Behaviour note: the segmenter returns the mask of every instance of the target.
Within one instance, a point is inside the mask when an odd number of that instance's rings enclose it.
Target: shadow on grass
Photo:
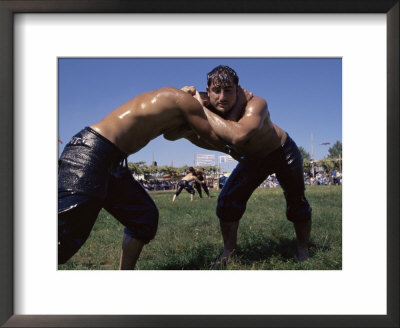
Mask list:
[[[237,255],[240,259],[243,264],[251,264],[251,262],[260,261],[264,261],[269,259],[273,257],[276,258],[281,258],[285,260],[297,260],[296,251],[296,246],[297,242],[296,239],[282,238],[272,240],[267,238],[262,240],[247,243],[243,245],[237,249]],[[317,249],[317,245],[310,241],[309,246],[310,258],[312,258],[314,254]],[[318,246],[318,251],[329,251],[330,247],[326,246],[322,248]]]
[[[261,241],[253,242],[248,243],[238,248],[237,252],[237,256],[241,258],[242,263],[250,264],[250,262],[267,260],[272,257],[278,257],[286,259],[291,259],[296,258],[296,240],[286,238],[282,238],[277,240],[265,239]]]
[[[184,259],[180,258],[169,258],[167,263],[161,266],[157,269],[162,270],[208,270],[212,262],[216,257],[215,250],[215,245],[209,244],[205,244],[193,249],[191,254],[186,256]]]
[[[252,263],[257,262],[267,261],[272,258],[279,258],[283,260],[293,260],[297,261],[296,250],[296,239],[281,238],[276,240],[266,239],[247,243],[237,248],[236,257],[243,266],[251,266]],[[170,258],[167,264],[163,265],[158,268],[160,270],[209,270],[211,266],[220,254],[215,254],[215,245],[209,245],[198,247],[191,255],[191,256],[184,259]],[[310,257],[311,259],[316,251],[322,251],[326,252],[330,250],[329,246],[319,247],[310,241],[309,249],[310,251]]]

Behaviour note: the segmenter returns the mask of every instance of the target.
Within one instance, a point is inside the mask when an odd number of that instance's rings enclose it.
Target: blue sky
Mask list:
[[[59,87],[58,98],[59,136],[63,142],[58,149],[60,154],[68,140],[83,128],[100,120],[110,112],[138,94],[166,86],[180,88],[186,85],[194,85],[199,91],[205,91],[206,81],[206,74],[216,66],[221,64],[231,66],[239,75],[239,84],[256,95],[267,99],[272,121],[290,134],[297,144],[303,147],[311,154],[311,145],[310,136],[312,131],[314,138],[314,159],[322,159],[328,155],[328,148],[338,141],[342,141],[342,63],[340,58],[206,58],[81,58],[59,58]],[[153,158],[160,165],[169,165],[180,166],[193,164],[195,154],[213,154],[217,156],[223,154],[202,149],[183,139],[176,141],[167,141],[162,136],[155,139],[138,152],[130,156],[128,160],[132,162],[146,161],[149,166]],[[221,165],[222,170],[230,171],[234,168],[235,162]],[[331,145],[320,145],[329,141]]]

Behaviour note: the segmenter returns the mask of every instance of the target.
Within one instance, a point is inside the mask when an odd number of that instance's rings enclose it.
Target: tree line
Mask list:
[[[151,165],[146,165],[146,161],[140,161],[138,162],[129,162],[128,165],[129,168],[134,175],[153,176],[160,178],[165,175],[169,175],[172,177],[181,175],[185,174],[189,167],[187,164],[181,167],[176,167],[164,165],[163,166]],[[205,174],[209,175],[214,174],[218,172],[218,166],[203,166],[201,167]]]
[[[327,158],[320,160],[315,161],[312,160],[310,154],[306,152],[304,148],[300,146],[299,149],[302,154],[304,163],[304,170],[307,172],[311,171],[314,162],[314,166],[319,166],[324,168],[324,170],[330,171],[335,169],[341,171],[342,169],[342,143],[338,140],[333,146],[328,149],[328,154]]]
[[[312,170],[312,165],[321,167],[328,171],[335,169],[341,171],[342,165],[341,158],[342,160],[342,143],[338,140],[333,146],[328,149],[328,156],[324,159],[316,161],[312,161],[310,154],[300,145],[299,149],[302,154],[304,162],[304,171],[308,172]],[[176,167],[164,165],[163,166],[151,165],[146,165],[146,161],[141,161],[137,162],[129,162],[128,166],[134,175],[152,176],[158,177],[160,178],[165,175],[169,175],[172,177],[176,177],[184,174],[188,170],[189,166],[185,165],[181,167]],[[219,170],[217,166],[203,166],[201,167],[206,175],[216,174]]]

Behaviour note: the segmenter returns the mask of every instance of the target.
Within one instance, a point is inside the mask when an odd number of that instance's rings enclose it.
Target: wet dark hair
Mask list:
[[[219,86],[222,85],[228,84],[232,82],[237,86],[238,86],[239,78],[236,72],[231,68],[227,66],[223,65],[218,65],[220,66],[215,67],[212,71],[207,74],[207,86],[210,86],[214,81],[214,84]]]
[[[195,171],[193,167],[189,167],[188,170],[190,172],[194,173]]]

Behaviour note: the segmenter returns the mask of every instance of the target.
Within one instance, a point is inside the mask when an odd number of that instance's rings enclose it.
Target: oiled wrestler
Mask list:
[[[199,194],[199,197],[202,198],[202,188],[203,188],[208,198],[211,198],[207,184],[204,178],[204,173],[201,168],[196,168],[195,171],[197,177],[200,182],[200,183],[196,181],[194,185]]]
[[[158,221],[158,211],[152,199],[140,184],[132,176],[127,166],[127,156],[138,151],[151,140],[160,135],[170,140],[185,137],[195,144],[204,148],[225,151],[224,145],[212,130],[200,104],[186,92],[171,87],[167,87],[141,94],[114,110],[102,120],[84,129],[75,135],[65,147],[59,159],[58,192],[58,263],[62,264],[69,260],[80,248],[88,237],[100,210],[104,208],[125,226],[119,269],[133,269],[144,245],[155,237]]]
[[[179,194],[181,193],[184,188],[191,196],[191,201],[193,201],[194,197],[195,191],[191,183],[203,183],[197,178],[195,170],[193,167],[189,167],[188,171],[187,169],[187,174],[179,181],[177,190],[174,195],[173,198],[172,202],[174,202]]]
[[[303,173],[303,158],[296,144],[291,138],[288,133],[272,122],[266,100],[260,97],[254,96],[249,100],[246,106],[236,106],[243,96],[239,83],[239,77],[233,69],[224,65],[219,65],[207,74],[207,94],[201,94],[193,87],[184,88],[202,103],[209,122],[216,134],[243,157],[229,177],[219,195],[216,212],[219,217],[224,249],[215,265],[223,264],[231,257],[236,247],[239,223],[246,209],[247,203],[254,190],[270,175],[275,173],[282,189],[286,200],[286,217],[293,223],[297,239],[297,255],[299,260],[303,261],[309,258],[308,244],[311,231],[312,219],[312,209],[305,195],[305,189]]]

